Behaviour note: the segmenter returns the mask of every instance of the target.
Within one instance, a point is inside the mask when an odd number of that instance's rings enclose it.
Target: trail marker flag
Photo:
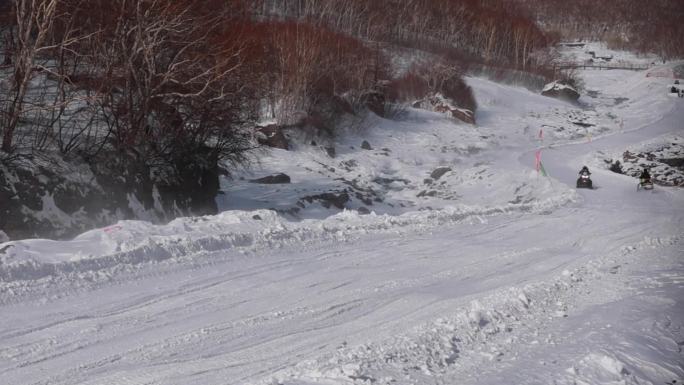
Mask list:
[[[547,176],[547,173],[541,161],[541,149],[538,149],[535,154],[535,168],[537,172],[542,174],[543,176]]]

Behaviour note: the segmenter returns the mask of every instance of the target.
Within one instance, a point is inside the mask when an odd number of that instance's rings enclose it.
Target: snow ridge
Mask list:
[[[8,283],[60,276],[71,279],[96,279],[98,271],[108,276],[106,271],[148,263],[192,258],[198,254],[219,251],[235,250],[240,253],[250,253],[266,249],[275,249],[293,245],[302,245],[325,242],[348,242],[367,234],[425,230],[446,224],[495,215],[522,213],[544,213],[577,201],[578,197],[574,190],[566,189],[537,201],[489,207],[457,205],[438,210],[430,210],[406,213],[398,216],[372,214],[363,216],[354,211],[345,211],[324,220],[306,220],[299,222],[290,222],[270,210],[248,211],[227,211],[214,216],[191,218],[179,218],[166,225],[156,225],[140,221],[121,221],[116,225],[87,232],[70,241],[30,240],[8,242],[0,245],[0,294]],[[539,179],[540,187],[553,188],[549,180]],[[60,250],[60,254],[55,254],[54,250]]]

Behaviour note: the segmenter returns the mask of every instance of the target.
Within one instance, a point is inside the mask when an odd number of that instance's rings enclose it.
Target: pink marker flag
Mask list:
[[[538,173],[540,171],[541,163],[541,149],[540,149],[536,151],[535,156],[535,168]]]

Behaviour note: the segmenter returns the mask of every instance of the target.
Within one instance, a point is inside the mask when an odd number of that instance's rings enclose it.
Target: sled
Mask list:
[[[641,182],[637,184],[637,191],[642,190],[653,190],[654,186],[652,182],[651,181],[647,181],[645,182]]]

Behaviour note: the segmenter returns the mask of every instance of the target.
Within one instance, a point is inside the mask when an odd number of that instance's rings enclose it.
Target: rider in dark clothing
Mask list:
[[[640,179],[641,183],[646,183],[651,181],[651,177],[647,169],[645,167],[640,175]]]
[[[587,166],[582,166],[584,167],[580,170],[579,174],[582,175],[589,175],[591,174],[588,169]]]

